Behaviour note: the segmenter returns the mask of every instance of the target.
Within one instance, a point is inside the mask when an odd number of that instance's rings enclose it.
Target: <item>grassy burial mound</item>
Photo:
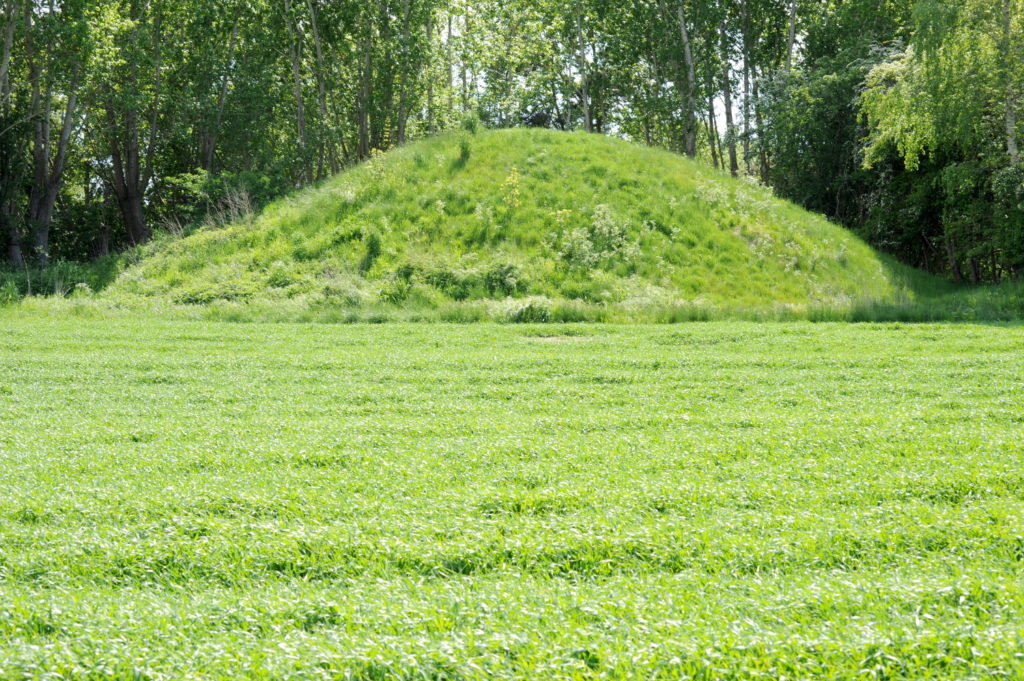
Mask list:
[[[357,310],[427,312],[443,318],[502,318],[526,321],[553,319],[650,319],[669,314],[738,310],[803,310],[891,302],[903,295],[888,263],[850,232],[774,196],[766,189],[671,153],[601,136],[521,129],[444,135],[395,150],[274,204],[255,217],[151,246],[139,265],[125,272],[107,294],[123,299],[151,298],[162,303],[292,311]]]

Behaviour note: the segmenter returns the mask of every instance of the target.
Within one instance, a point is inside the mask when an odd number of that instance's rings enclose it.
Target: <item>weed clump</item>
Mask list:
[[[7,281],[0,285],[0,306],[6,306],[14,304],[20,300],[20,295],[18,290],[13,281]]]
[[[480,118],[475,114],[468,114],[462,118],[460,125],[461,129],[472,135],[476,135],[482,125]]]
[[[407,300],[413,288],[413,278],[416,273],[416,269],[412,265],[406,264],[396,269],[385,281],[380,292],[380,297],[383,302],[396,305],[401,303]]]
[[[493,296],[510,296],[522,292],[526,287],[526,282],[521,271],[517,266],[510,264],[497,264],[483,274],[483,283],[488,293]]]
[[[550,301],[544,298],[532,298],[528,299],[513,301],[508,304],[504,316],[504,320],[510,323],[517,324],[548,323],[552,317]]]
[[[577,227],[556,237],[552,245],[562,262],[571,268],[585,270],[607,267],[617,262],[628,262],[639,255],[639,245],[629,239],[629,230],[623,222],[617,218],[610,207],[602,204],[595,207],[590,225],[583,227]]]
[[[358,267],[360,273],[365,275],[373,266],[382,253],[382,239],[376,231],[370,231],[365,238],[365,251]]]
[[[175,302],[185,305],[207,305],[217,301],[246,301],[252,299],[262,289],[256,282],[238,281],[226,281],[224,282],[203,282],[180,291],[175,298]]]
[[[459,153],[457,161],[457,168],[463,168],[471,158],[472,150],[470,141],[468,137],[461,137],[459,141]]]

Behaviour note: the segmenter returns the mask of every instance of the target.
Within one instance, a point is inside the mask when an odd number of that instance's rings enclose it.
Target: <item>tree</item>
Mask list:
[[[19,142],[24,136],[23,126],[12,103],[11,70],[12,58],[19,19],[22,15],[19,0],[5,0],[3,8],[3,27],[0,36],[0,233],[7,241],[7,258],[16,268],[23,265],[19,224],[17,195],[22,173],[20,147]]]
[[[910,44],[870,71],[860,104],[870,130],[864,161],[868,168],[894,151],[908,171],[932,177],[941,191],[938,199],[948,270],[959,281],[966,266],[973,281],[999,278],[1005,270],[1016,276],[1024,265],[1024,245],[1005,234],[1020,234],[1019,198],[1024,192],[1018,137],[1020,94],[1024,77],[1019,68],[1021,49],[1024,44],[1024,21],[1021,0],[969,0],[954,4],[930,0],[921,0],[915,7],[916,32]]]
[[[55,204],[63,183],[72,133],[78,124],[78,100],[83,68],[81,59],[89,53],[86,16],[90,6],[85,2],[63,2],[59,6],[51,0],[44,6],[30,2],[25,5],[25,34],[24,51],[31,91],[30,115],[33,129],[32,151],[33,181],[28,200],[28,221],[32,230],[34,251],[40,264],[48,264],[50,255],[50,232]],[[54,130],[54,106],[63,100],[62,113],[58,115],[56,134]]]

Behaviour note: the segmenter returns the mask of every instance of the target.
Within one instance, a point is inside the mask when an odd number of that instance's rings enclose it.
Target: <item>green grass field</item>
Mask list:
[[[972,325],[713,324],[670,326],[252,325],[130,319],[85,320],[0,311],[0,679],[1005,679],[1024,675],[1024,328]]]

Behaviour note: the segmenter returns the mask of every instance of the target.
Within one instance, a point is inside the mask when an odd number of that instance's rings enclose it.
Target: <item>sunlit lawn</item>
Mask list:
[[[1024,663],[1024,327],[711,323],[676,326],[316,326],[0,317],[0,679],[346,679],[1021,678]]]

